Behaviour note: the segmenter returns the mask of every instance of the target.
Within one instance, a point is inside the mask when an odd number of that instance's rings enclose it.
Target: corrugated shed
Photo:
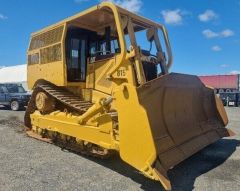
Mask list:
[[[238,75],[236,74],[232,74],[234,75],[221,75],[203,76],[199,76],[199,77],[204,84],[212,87],[218,89],[237,89],[239,88]]]
[[[27,83],[27,66],[26,64],[24,65],[19,65],[7,67],[0,68],[0,83],[21,83],[26,90],[28,90]]]
[[[24,65],[19,65],[7,67],[4,67],[0,69],[0,83],[5,83],[22,82],[26,82],[27,80],[27,66],[26,64]]]

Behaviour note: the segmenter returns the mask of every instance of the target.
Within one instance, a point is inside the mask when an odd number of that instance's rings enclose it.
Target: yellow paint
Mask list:
[[[105,119],[104,118],[105,124],[99,123],[100,125],[96,127],[92,126],[82,125],[79,124],[79,120],[77,116],[71,115],[67,115],[66,113],[60,112],[56,112],[49,115],[42,115],[37,111],[31,115],[31,117],[32,125],[36,127],[40,127],[43,129],[48,129],[46,130],[57,132],[83,140],[99,145],[104,148],[109,149],[115,149],[117,148],[114,140],[112,137],[112,122],[109,117],[110,116],[102,116],[106,118]],[[104,120],[100,118],[101,121]]]
[[[142,65],[140,52],[134,36],[134,30],[132,21],[137,21],[145,26],[161,30],[164,37],[169,60],[165,66],[168,70],[172,64],[172,54],[168,37],[166,30],[163,26],[159,24],[129,12],[109,2],[104,2],[85,11],[46,28],[36,33],[32,34],[32,38],[50,31],[60,26],[64,26],[60,42],[62,56],[60,61],[42,64],[40,59],[38,64],[28,64],[28,85],[32,90],[39,80],[43,80],[48,81],[58,86],[63,86],[74,94],[83,97],[84,100],[90,101],[94,104],[83,115],[58,111],[43,115],[38,110],[31,114],[31,123],[33,128],[40,131],[46,129],[52,133],[59,132],[60,134],[74,137],[78,140],[88,141],[104,148],[118,151],[123,160],[140,171],[146,176],[155,180],[159,180],[166,189],[172,188],[169,181],[164,175],[157,171],[154,167],[158,154],[156,150],[155,141],[152,134],[149,119],[147,112],[139,102],[137,90],[139,85],[145,85],[146,79]],[[92,13],[103,10],[112,12],[119,40],[121,52],[114,55],[113,57],[87,64],[86,82],[67,82],[67,73],[65,49],[66,45],[65,40],[68,27],[76,24],[78,19]],[[216,106],[225,126],[227,123],[226,112],[216,97]],[[130,38],[133,43],[128,52],[127,50],[124,31],[123,27],[125,24],[128,29]],[[41,48],[28,51],[28,56],[36,53],[40,54],[41,50],[46,46]],[[88,29],[95,29],[95,26],[88,25]],[[126,16],[126,22],[121,19]],[[165,78],[168,75],[164,75],[159,78]],[[113,113],[117,113],[118,117],[114,116]],[[77,27],[81,27],[80,23]]]
[[[136,89],[137,88],[133,86],[128,84],[123,84],[114,92],[114,96],[116,100],[116,105],[118,113],[120,130],[119,129],[120,139],[120,155],[122,159],[136,168],[141,170],[145,174],[149,177],[156,179],[156,175],[146,172],[145,169],[151,168],[151,166],[156,159],[156,151],[153,138],[151,132],[150,123],[149,125],[147,114],[144,108],[139,104]]]

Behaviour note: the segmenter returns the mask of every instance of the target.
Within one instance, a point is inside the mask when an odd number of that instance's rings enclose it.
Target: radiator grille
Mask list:
[[[52,44],[54,44],[60,42],[63,34],[63,26],[61,26],[57,28],[44,33],[36,36],[32,38],[29,49],[30,51],[33,50],[48,46]]]
[[[35,53],[35,54],[28,55],[28,64],[30,65],[35,64],[39,64],[39,53]]]
[[[61,48],[61,44],[58,44],[53,46],[45,48],[44,48],[40,50],[41,64],[43,64],[57,61],[61,61],[62,59]]]

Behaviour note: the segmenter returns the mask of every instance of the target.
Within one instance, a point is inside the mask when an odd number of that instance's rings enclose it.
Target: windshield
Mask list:
[[[120,49],[118,39],[114,38],[112,38],[108,44],[107,40],[103,40],[99,39],[90,42],[89,51],[89,55],[91,56],[102,55],[113,54],[120,53]]]
[[[168,73],[167,60],[170,67],[171,63],[171,59],[166,56],[164,52],[169,52],[169,46],[167,46],[168,39],[163,29],[156,25],[143,22],[141,22],[135,18],[129,19],[126,17],[122,17],[123,23],[125,36],[125,40],[127,47],[128,52],[134,50],[138,56],[134,58],[136,62],[135,65],[137,76],[137,80],[139,85],[157,78],[158,77],[167,73]],[[164,46],[162,45],[162,41],[165,41]],[[171,56],[171,51],[170,54]]]
[[[7,88],[8,92],[11,93],[25,93],[26,92],[24,88],[22,86],[16,85],[8,85]]]

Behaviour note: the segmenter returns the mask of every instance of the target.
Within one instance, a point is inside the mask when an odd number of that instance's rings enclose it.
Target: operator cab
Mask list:
[[[115,54],[120,53],[118,38],[111,36],[111,31],[110,27],[106,27],[103,35],[97,33],[97,32],[81,28],[74,27],[70,27],[67,33],[66,44],[66,54],[67,70],[68,82],[86,82],[86,73],[87,63],[94,63],[101,60],[113,58]]]
[[[65,48],[67,71],[67,82],[86,82],[88,64],[92,64],[104,60],[114,58],[115,55],[121,53],[120,42],[119,29],[117,29],[113,14],[108,10],[99,10],[90,14],[74,20],[67,26],[67,33],[65,41]],[[132,19],[121,14],[122,24],[122,29],[125,36],[125,47],[121,47],[125,49],[130,53],[131,46],[138,55],[131,61],[136,62],[136,58],[140,64],[140,72],[133,62],[135,77],[144,76],[144,77],[138,85],[154,79],[163,74],[169,73],[166,64],[166,59],[165,54],[159,39],[159,31],[158,27],[147,23],[140,22],[136,19]],[[139,74],[139,72],[143,73]]]

